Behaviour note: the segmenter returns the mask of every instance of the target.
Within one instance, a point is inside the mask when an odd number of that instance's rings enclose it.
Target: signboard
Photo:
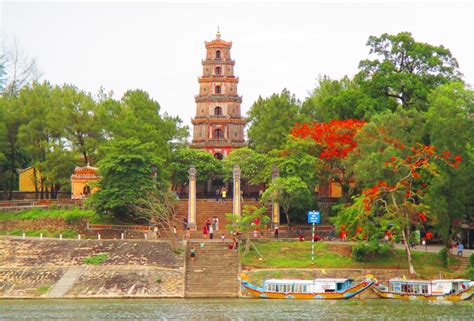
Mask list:
[[[308,223],[319,224],[320,222],[320,212],[318,211],[308,211]]]

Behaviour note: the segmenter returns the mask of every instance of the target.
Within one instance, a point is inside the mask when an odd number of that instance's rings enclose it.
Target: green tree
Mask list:
[[[260,208],[253,206],[245,205],[242,210],[242,214],[241,216],[230,213],[226,214],[226,216],[230,222],[230,223],[226,225],[226,229],[231,232],[241,232],[245,239],[245,246],[244,255],[248,253],[249,249],[251,243],[250,238],[252,232],[257,229],[263,229],[270,219],[266,213],[266,207],[260,207]]]
[[[215,177],[222,173],[222,162],[213,157],[213,155],[206,151],[187,148],[178,148],[173,154],[170,166],[171,168],[171,179],[174,190],[182,191],[189,181],[189,174],[188,172],[191,166],[195,166],[197,176],[196,178],[197,182],[202,183],[207,182],[207,180]]]
[[[383,109],[384,105],[380,104],[377,100],[371,98],[361,90],[358,83],[346,76],[339,80],[334,80],[326,76],[319,77],[317,86],[304,101],[302,105],[301,112],[302,116],[306,122],[312,121],[323,122],[328,122],[335,119],[345,120],[350,119],[368,119],[372,115]]]
[[[266,172],[265,170],[267,166],[269,161],[269,157],[265,154],[258,153],[250,148],[245,147],[233,150],[228,157],[225,158],[222,162],[224,166],[224,172],[227,179],[232,179],[232,171],[235,165],[239,165],[241,170],[241,179],[252,184],[259,184],[267,181],[265,176]]]
[[[442,150],[448,150],[454,154],[461,156],[462,160],[457,169],[447,166],[440,167],[440,174],[433,181],[429,194],[432,210],[438,219],[437,229],[447,246],[449,246],[449,240],[458,232],[455,227],[454,222],[459,219],[469,221],[473,219],[472,215],[474,208],[474,187],[471,183],[474,179],[474,120],[472,116],[474,112],[474,91],[464,87],[463,83],[452,83],[438,87],[429,95],[428,99],[430,106],[427,114],[426,131],[428,132],[431,143]]]
[[[17,169],[25,167],[28,161],[28,158],[18,140],[18,132],[21,125],[26,121],[21,114],[21,109],[18,103],[18,98],[14,96],[2,95],[4,96],[0,96],[0,118],[3,120],[0,124],[0,154],[4,154],[0,158],[0,185],[3,192],[7,194],[8,199],[11,199],[13,190],[17,188],[18,184],[18,176]]]
[[[278,200],[280,206],[283,210],[288,224],[290,224],[290,211],[293,209],[307,210],[312,203],[312,195],[310,190],[306,183],[298,177],[291,176],[289,177],[279,177],[273,180],[262,196],[264,203],[269,204],[274,199]]]
[[[290,130],[299,119],[300,105],[299,101],[286,89],[279,94],[274,94],[270,97],[264,99],[260,97],[252,106],[248,113],[248,118],[250,125],[248,131],[249,143],[250,147],[254,149],[258,152],[267,152],[274,149],[278,149],[282,147]]]
[[[96,154],[99,144],[104,141],[103,127],[99,120],[99,116],[97,110],[97,105],[90,94],[86,93],[71,85],[64,85],[61,87],[55,87],[55,93],[58,98],[61,110],[61,114],[64,124],[64,138],[68,140],[73,150],[74,150],[83,157],[85,163],[94,164],[97,156]]]
[[[105,156],[98,162],[99,172],[101,179],[98,185],[99,189],[90,199],[90,203],[99,213],[112,213],[116,218],[127,219],[134,219],[136,214],[130,207],[137,204],[140,199],[149,193],[158,190],[162,191],[167,189],[162,176],[164,164],[164,160],[155,153],[157,147],[152,143],[143,143],[134,137],[129,139],[113,139],[107,144],[101,147],[102,151]],[[157,168],[156,177],[153,176],[153,167]]]
[[[441,46],[436,46],[415,41],[410,32],[401,32],[396,35],[383,34],[379,37],[370,36],[367,44],[370,48],[370,54],[376,58],[363,60],[359,64],[360,73],[356,77],[366,93],[372,97],[389,106],[391,101],[400,103],[405,108],[413,108],[417,110],[427,111],[427,99],[429,92],[438,86],[454,80],[459,80],[460,76],[457,62],[448,49]],[[392,103],[392,111],[397,106]]]
[[[49,192],[56,182],[47,179],[53,176],[50,172],[56,171],[53,167],[47,166],[46,163],[50,153],[54,150],[57,156],[59,152],[69,153],[65,146],[63,123],[60,111],[60,103],[54,94],[53,87],[47,82],[40,83],[35,83],[30,87],[25,87],[19,91],[18,103],[21,108],[20,115],[24,121],[19,128],[18,133],[18,141],[31,158],[31,163],[34,167],[36,198],[43,198],[49,196]],[[72,159],[67,157],[62,160]]]

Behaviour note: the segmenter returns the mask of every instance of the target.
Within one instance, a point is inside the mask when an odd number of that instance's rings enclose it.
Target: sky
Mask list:
[[[286,88],[302,101],[315,86],[319,75],[327,75],[336,80],[346,75],[353,76],[358,70],[358,62],[369,57],[369,48],[365,45],[369,36],[410,31],[417,41],[448,47],[457,59],[466,82],[474,84],[473,46],[474,38],[473,23],[473,1],[325,1],[281,2],[262,1],[242,2],[228,1],[190,2],[133,1],[75,2],[71,1],[29,2],[0,0],[0,36],[7,43],[15,41],[20,48],[36,59],[43,79],[55,84],[69,83],[95,95],[102,85],[107,91],[112,90],[118,100],[127,89],[144,89],[171,115],[178,115],[188,126],[197,109],[193,98],[198,92],[198,76],[202,74],[201,60],[205,57],[204,41],[214,40],[219,25],[223,40],[234,42],[231,53],[236,62],[235,73],[240,79],[238,90],[243,97],[242,110],[243,116],[259,96],[267,97]]]

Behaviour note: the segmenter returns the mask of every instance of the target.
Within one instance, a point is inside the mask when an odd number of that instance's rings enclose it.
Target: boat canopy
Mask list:
[[[441,295],[457,293],[461,292],[469,288],[470,284],[470,280],[462,279],[448,279],[426,280],[416,280],[394,279],[390,279],[389,282],[389,291],[397,293],[420,294],[427,295]]]
[[[262,286],[264,290],[269,292],[288,293],[309,293],[332,292],[340,292],[344,291],[352,285],[353,279],[345,278],[341,278],[339,279],[335,278],[331,279],[329,278],[325,279],[303,280],[293,280],[275,279],[271,279],[264,281]]]

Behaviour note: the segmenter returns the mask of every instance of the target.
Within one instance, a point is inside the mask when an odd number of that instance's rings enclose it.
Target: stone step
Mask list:
[[[47,297],[58,298],[62,297],[71,289],[74,284],[78,279],[85,269],[86,267],[78,266],[68,268],[61,278],[48,292],[45,296]]]

